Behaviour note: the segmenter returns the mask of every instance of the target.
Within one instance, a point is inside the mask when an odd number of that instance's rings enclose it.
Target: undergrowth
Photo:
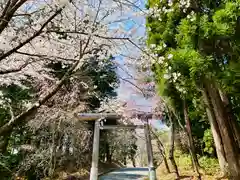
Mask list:
[[[210,175],[214,175],[220,172],[219,163],[218,165],[218,160],[215,158],[204,156],[198,156],[199,163],[201,167],[205,172],[206,174]],[[181,170],[191,170],[192,168],[192,163],[191,156],[188,154],[183,154],[181,151],[177,150],[175,152],[175,159],[177,164]]]
[[[219,167],[218,160],[215,158],[208,157],[206,156],[201,156],[203,157],[198,157],[199,163],[201,167],[201,169],[200,171],[202,175],[202,180],[213,180],[218,179],[215,177],[219,177],[220,173],[220,169]],[[193,170],[192,164],[191,157],[189,154],[183,153],[179,150],[175,150],[174,157],[175,155],[175,160],[177,164],[181,178],[181,179],[185,180],[183,179],[187,180],[195,176],[196,176],[196,174]],[[157,174],[158,180],[174,180],[175,178],[175,174],[173,173],[169,173],[171,174],[166,173],[165,165],[162,163],[157,169]],[[168,162],[172,172],[171,164],[172,163]]]

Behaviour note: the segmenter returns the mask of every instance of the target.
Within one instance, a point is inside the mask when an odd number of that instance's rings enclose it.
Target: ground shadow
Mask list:
[[[116,170],[116,172],[129,171],[147,171],[148,173],[148,168],[134,167],[132,168],[123,168]]]
[[[148,173],[148,168],[124,168],[122,169],[114,170],[114,171],[99,177],[99,180],[136,180],[141,178],[146,177],[146,176]]]
[[[115,173],[107,176],[103,176],[98,179],[100,180],[137,180],[137,179],[145,177],[144,175],[140,175],[125,173]]]
[[[179,180],[184,179],[186,178],[190,178],[188,179],[191,180],[195,177],[191,176],[181,176],[175,180]]]

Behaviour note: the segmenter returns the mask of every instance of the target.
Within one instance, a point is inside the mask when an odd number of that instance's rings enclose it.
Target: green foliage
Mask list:
[[[153,43],[156,48],[151,51],[156,54],[163,60],[154,64],[154,71],[159,95],[163,97],[171,108],[175,111],[181,122],[183,122],[183,100],[187,101],[189,115],[192,126],[192,133],[199,146],[199,153],[207,155],[215,155],[212,136],[210,130],[201,93],[203,88],[203,79],[209,79],[217,83],[220,89],[226,92],[231,102],[234,115],[239,120],[240,100],[239,96],[240,80],[239,82],[240,68],[239,64],[240,50],[240,35],[240,18],[240,2],[227,0],[214,3],[211,1],[202,1],[198,5],[197,9],[192,3],[186,8],[182,7],[178,1],[172,1],[171,6],[168,1],[164,1],[148,0],[147,8],[152,9],[157,9],[154,15],[147,18],[147,30],[148,36],[147,43],[149,46]],[[165,43],[166,47],[162,48]]]
[[[195,44],[194,37],[196,34],[197,27],[196,23],[193,22],[188,19],[182,19],[182,20],[179,25],[177,30],[178,32],[178,34],[176,34],[176,39],[177,43],[180,48],[194,48]]]
[[[10,85],[6,87],[1,87],[0,89],[2,92],[4,97],[7,98],[11,99],[11,102],[14,103],[18,103],[19,101],[30,100],[32,98],[31,93],[33,93],[32,89],[26,88],[24,88],[13,84],[11,85]]]
[[[235,34],[235,30],[238,17],[240,15],[239,8],[239,2],[227,2],[225,5],[225,7],[216,11],[212,18],[213,18],[214,27],[215,29],[216,35],[221,36],[232,36]]]
[[[24,82],[25,87],[17,86],[19,85],[12,84],[8,86],[1,86],[0,88],[1,94],[0,98],[3,102],[0,106],[0,126],[4,124],[9,121],[12,117],[13,115],[15,116],[22,112],[22,110],[26,108],[24,103],[31,102],[34,98],[33,94],[34,92],[33,88],[28,82]],[[5,154],[0,154],[0,170],[1,178],[4,179],[9,179],[11,176],[12,170],[13,170],[18,166],[21,161],[22,158],[20,154],[13,154],[12,151],[14,147],[14,145],[19,144],[21,144],[23,136],[15,136],[15,134],[20,130],[16,128],[15,130],[10,137],[3,137],[5,138],[9,138],[8,143],[6,148],[6,152],[2,152]]]
[[[221,171],[220,170],[219,166],[218,161],[216,158],[212,158],[207,156],[201,156],[200,158],[199,156],[199,161],[200,165],[206,172],[206,174],[213,175],[214,175]],[[187,171],[192,169],[192,163],[191,156],[189,154],[185,154],[178,150],[175,150],[174,156],[177,164],[180,169],[183,170]]]
[[[213,155],[214,151],[214,142],[212,134],[210,129],[208,129],[204,131],[203,141],[205,146],[204,151],[205,152],[211,155]]]
[[[200,157],[199,160],[200,166],[204,168],[208,174],[212,175],[216,174],[220,172],[219,163],[218,165],[218,160],[215,158],[208,157],[206,156],[202,156],[204,157]]]
[[[191,161],[191,156],[189,154],[185,154],[180,151],[181,150],[175,150],[174,155],[174,156],[176,160],[177,165],[182,168],[182,169],[187,170],[191,169],[192,159]]]
[[[0,169],[1,179],[6,180],[10,180],[13,172],[14,172],[15,168],[19,165],[19,161],[20,162],[22,158],[21,155],[17,154],[8,154],[6,155],[0,154]]]
[[[105,59],[98,59],[98,57],[95,57],[90,59],[83,64],[79,70],[77,70],[73,77],[90,85],[94,92],[98,96],[92,96],[90,97],[86,100],[89,104],[92,109],[96,109],[100,106],[100,102],[105,98],[111,97],[115,97],[117,95],[115,90],[119,84],[119,80],[117,76],[116,69],[117,68],[114,64],[114,58],[112,57]],[[55,77],[60,78],[65,74],[70,67],[68,64],[64,64],[59,62],[55,63],[50,63],[46,66],[52,71],[50,71]],[[69,82],[70,81],[66,82],[66,86],[71,83]]]

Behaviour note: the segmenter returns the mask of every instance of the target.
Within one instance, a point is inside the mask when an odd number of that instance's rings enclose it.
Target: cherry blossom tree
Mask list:
[[[50,175],[54,168],[57,155],[54,154],[62,151],[55,150],[66,146],[70,148],[68,142],[74,142],[79,151],[74,150],[76,156],[86,150],[82,147],[89,147],[89,141],[88,139],[91,135],[90,131],[85,127],[80,126],[74,119],[74,113],[77,112],[85,111],[89,108],[89,104],[84,104],[86,99],[94,96],[99,97],[96,93],[96,88],[91,78],[85,74],[84,64],[97,60],[100,67],[106,65],[106,60],[112,56],[119,55],[126,46],[138,47],[137,43],[134,44],[133,31],[126,33],[124,28],[116,30],[111,30],[110,26],[114,23],[122,23],[119,19],[123,11],[127,14],[135,4],[129,2],[105,1],[101,0],[94,2],[75,0],[58,0],[42,1],[10,0],[0,2],[0,82],[1,90],[0,92],[1,108],[8,112],[6,119],[2,122],[0,127],[1,147],[6,147],[7,140],[29,131],[32,131],[36,133],[33,137],[42,133],[47,133],[41,139],[48,137],[49,141],[44,143],[46,146],[39,146],[38,152],[28,155],[18,172],[25,171],[38,162],[47,163],[47,161],[51,162],[51,167],[47,166],[47,170]],[[13,106],[11,97],[6,96],[5,90],[12,86],[19,91],[29,91],[29,98],[22,99],[18,103],[19,107]],[[65,71],[58,77],[52,74],[50,64],[61,64],[61,69]],[[67,145],[60,144],[55,141],[60,137],[68,139],[71,135],[74,141],[66,140],[62,140]],[[73,138],[77,136],[87,140],[82,143]],[[110,85],[116,88],[116,83]],[[38,168],[42,171],[41,167]]]
[[[2,72],[1,79],[2,85],[17,84],[22,86],[25,85],[21,82],[29,77],[33,78],[34,83],[39,89],[35,102],[31,102],[22,113],[18,114],[9,122],[3,125],[0,129],[0,135],[4,135],[17,125],[24,124],[24,122],[30,114],[35,114],[36,110],[45,103],[58,92],[66,80],[70,78],[82,65],[86,61],[97,54],[102,59],[107,56],[118,53],[117,49],[118,43],[133,42],[127,37],[120,37],[114,32],[108,31],[109,16],[113,14],[117,11],[119,12],[118,3],[112,2],[111,6],[106,7],[106,2],[99,1],[92,5],[88,2],[80,1],[53,1],[48,2],[22,1],[8,1],[8,3],[2,3],[1,7],[3,11],[1,23],[1,56],[0,56]],[[71,67],[59,81],[49,75],[49,70],[45,65],[50,61],[60,61],[71,65]]]

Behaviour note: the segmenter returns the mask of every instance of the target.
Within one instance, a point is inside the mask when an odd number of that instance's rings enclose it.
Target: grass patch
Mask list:
[[[196,179],[196,175],[197,175],[193,170],[192,166],[191,157],[189,154],[184,154],[178,150],[176,150],[174,155],[175,157],[176,163],[177,163],[180,175],[182,180]],[[219,166],[218,161],[217,159],[204,156],[203,157],[199,157],[199,161],[200,165],[203,169],[203,171],[201,171],[202,175],[202,180],[216,180],[220,175],[220,170]],[[176,179],[175,174],[173,173],[169,173],[171,174],[166,173],[166,169],[164,164],[162,163],[157,169],[157,174],[158,180],[172,180]],[[172,170],[170,161],[168,162],[171,169]],[[224,180],[228,180],[226,179],[221,179]]]

